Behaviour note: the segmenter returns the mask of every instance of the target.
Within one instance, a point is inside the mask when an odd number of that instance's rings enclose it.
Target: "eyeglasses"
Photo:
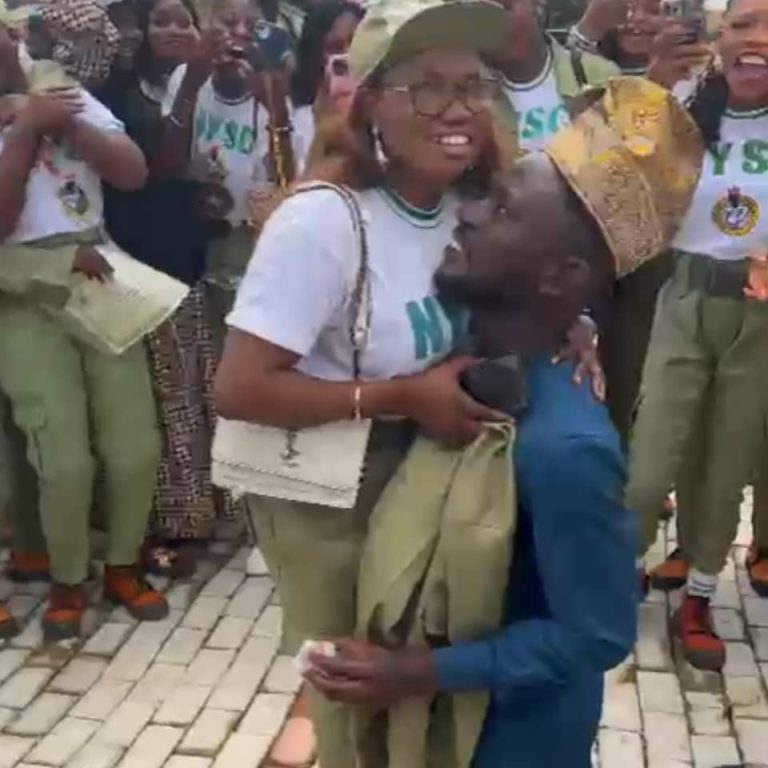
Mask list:
[[[392,85],[381,85],[382,90],[397,93],[405,93],[409,95],[416,113],[424,117],[439,117],[457,100],[472,114],[477,114],[489,108],[498,92],[498,82],[490,78],[478,78],[459,83],[451,83],[434,80],[400,86]]]

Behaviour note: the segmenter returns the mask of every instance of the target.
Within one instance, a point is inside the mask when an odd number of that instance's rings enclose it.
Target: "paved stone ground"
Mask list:
[[[86,639],[79,645],[42,648],[39,619],[45,586],[18,587],[0,578],[0,596],[26,628],[22,635],[0,648],[0,768],[114,768],[259,768],[288,714],[299,683],[292,660],[279,654],[281,612],[268,574],[247,576],[244,568],[249,551],[231,540],[212,543],[192,582],[164,585],[173,610],[170,617],[160,624],[136,624],[121,609],[109,610],[95,603],[87,617]],[[768,765],[768,603],[753,595],[741,564],[750,535],[747,504],[737,544],[717,596],[716,622],[730,646],[724,676],[696,672],[682,662],[668,632],[675,601],[654,593],[640,609],[641,635],[634,656],[608,677],[604,720],[594,762],[602,768],[711,768],[744,763]],[[653,556],[659,560],[674,540],[661,535]]]

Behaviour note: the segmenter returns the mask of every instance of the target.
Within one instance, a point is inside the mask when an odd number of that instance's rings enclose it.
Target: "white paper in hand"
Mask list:
[[[138,342],[172,315],[189,292],[189,288],[181,282],[134,259],[112,243],[95,246],[114,269],[111,278],[103,283],[83,277],[79,279],[68,302],[63,309],[48,309],[62,322],[69,333],[90,346],[106,354],[119,355]]]

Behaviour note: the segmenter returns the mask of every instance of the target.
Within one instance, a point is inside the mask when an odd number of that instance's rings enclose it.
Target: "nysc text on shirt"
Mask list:
[[[291,351],[302,357],[298,367],[303,373],[326,380],[349,380],[352,375],[352,349],[349,331],[349,297],[361,257],[348,208],[335,192],[324,190],[312,190],[289,199],[273,214],[263,231],[242,282],[234,309],[228,320],[230,325]],[[379,380],[421,372],[450,354],[462,321],[461,313],[449,312],[436,297],[433,279],[455,227],[457,200],[447,196],[436,215],[420,217],[406,210],[390,194],[377,188],[357,193],[368,234],[372,309],[368,345],[362,357],[362,377]]]
[[[751,252],[768,250],[768,217],[765,212],[768,205],[768,109],[747,112],[728,111],[722,119],[720,140],[707,152],[701,177],[690,208],[673,243],[675,248],[689,252],[706,255],[719,260],[736,260],[746,258]]]

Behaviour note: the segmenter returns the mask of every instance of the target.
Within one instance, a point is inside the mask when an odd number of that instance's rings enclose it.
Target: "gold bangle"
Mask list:
[[[359,422],[363,420],[362,395],[362,387],[360,384],[356,384],[354,390],[353,396],[354,400],[354,409],[353,413],[355,422]]]

